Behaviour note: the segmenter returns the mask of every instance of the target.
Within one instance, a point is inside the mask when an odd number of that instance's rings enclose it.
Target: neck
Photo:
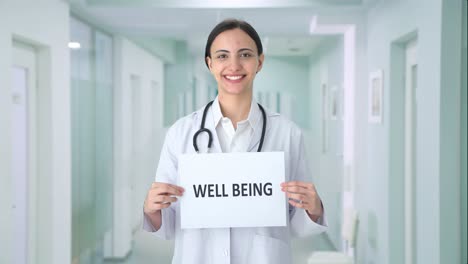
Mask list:
[[[252,99],[252,94],[248,94],[244,96],[223,95],[219,94],[218,97],[219,102],[223,116],[229,118],[233,124],[234,127],[237,128],[237,123],[248,118],[249,113]]]

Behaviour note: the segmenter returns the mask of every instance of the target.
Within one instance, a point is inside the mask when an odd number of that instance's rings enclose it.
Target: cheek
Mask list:
[[[246,69],[247,71],[251,73],[256,73],[258,68],[256,65],[251,65],[247,68]]]
[[[256,72],[259,67],[259,64],[256,62],[248,62],[250,63],[246,63],[244,66],[244,68],[248,70],[248,71],[255,72]]]
[[[211,71],[211,73],[214,78],[218,78],[218,77],[220,73],[220,71],[216,68],[211,68],[210,73]]]
[[[221,71],[217,71],[213,72],[214,77],[217,79],[221,78],[222,76],[222,75]]]
[[[215,65],[217,66],[213,66],[211,69],[211,73],[216,76],[217,75],[219,75],[222,71],[222,67],[219,66],[221,65]]]

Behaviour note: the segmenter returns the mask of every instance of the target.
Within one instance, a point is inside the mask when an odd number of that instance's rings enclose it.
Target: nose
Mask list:
[[[232,56],[230,60],[229,68],[233,71],[237,71],[241,69],[242,67],[241,61],[239,57],[237,56]]]

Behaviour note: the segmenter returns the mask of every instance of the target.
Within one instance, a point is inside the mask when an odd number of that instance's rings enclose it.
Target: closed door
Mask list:
[[[14,264],[33,263],[35,258],[34,254],[35,228],[34,230],[35,208],[35,187],[36,157],[35,153],[36,145],[36,90],[36,54],[32,47],[19,43],[15,42],[13,46],[13,53],[11,71],[11,120],[12,164],[13,202],[12,206],[14,221],[13,237],[14,259]]]

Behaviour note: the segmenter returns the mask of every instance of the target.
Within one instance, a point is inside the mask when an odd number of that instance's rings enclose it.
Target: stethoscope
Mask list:
[[[205,128],[205,122],[207,113],[209,108],[210,108],[214,101],[210,101],[205,107],[203,112],[202,121],[200,127],[200,129],[194,134],[193,139],[193,146],[197,153],[199,152],[199,149],[197,145],[197,138],[200,133],[205,132],[208,134],[208,151],[211,147],[213,138],[211,131],[209,129]],[[263,123],[261,137],[259,145],[257,152],[261,152],[262,147],[263,145],[266,128],[266,115],[265,111],[262,106],[259,103],[258,105],[262,113],[263,119]]]

